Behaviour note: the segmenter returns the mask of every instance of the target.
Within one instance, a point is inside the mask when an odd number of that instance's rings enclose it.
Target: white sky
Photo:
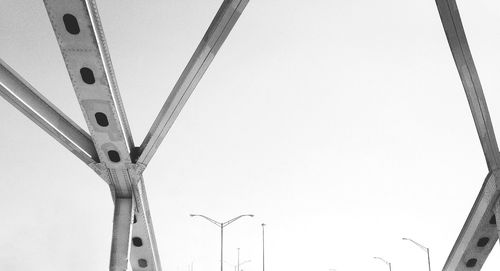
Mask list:
[[[196,271],[217,270],[219,263],[219,231],[205,220],[188,217],[190,213],[201,213],[221,221],[249,212],[257,216],[237,221],[225,230],[225,260],[235,264],[237,248],[241,247],[241,260],[252,260],[241,268],[246,271],[261,270],[261,223],[266,222],[266,270],[387,270],[383,263],[373,260],[373,256],[383,257],[393,262],[393,270],[426,270],[426,253],[400,238],[409,237],[430,247],[433,270],[441,269],[455,241],[487,173],[486,165],[465,96],[433,1],[412,1],[252,0],[249,4],[147,169],[145,176],[163,270],[185,271],[192,262]],[[113,208],[109,190],[103,181],[69,152],[5,101],[0,100],[0,147],[5,155],[0,155],[3,216],[0,228],[0,270],[104,270],[108,268]],[[100,13],[121,92],[136,144],[140,144],[155,117],[219,7],[221,0],[169,0],[165,1],[99,1]],[[3,0],[0,12],[0,57],[82,126],[86,128],[42,1],[20,0]],[[500,129],[500,81],[498,77],[500,58],[500,5],[493,0],[459,1],[463,21],[483,85],[495,128]],[[499,270],[500,256],[496,246],[482,270]]]

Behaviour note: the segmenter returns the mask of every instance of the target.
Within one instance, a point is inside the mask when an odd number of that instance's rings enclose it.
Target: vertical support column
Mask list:
[[[131,219],[133,204],[132,198],[116,198],[115,201],[114,217],[113,222],[113,232],[111,249],[110,264],[110,271],[126,271],[128,264],[129,247],[131,224]]]
[[[143,177],[141,176],[132,178],[138,182],[133,184],[134,190],[134,214],[132,228],[132,244],[130,248],[130,265],[133,271],[162,271],[161,266],[152,221]]]

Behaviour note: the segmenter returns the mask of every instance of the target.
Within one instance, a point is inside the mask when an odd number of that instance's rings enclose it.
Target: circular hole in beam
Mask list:
[[[101,112],[97,112],[96,114],[95,112],[95,117],[97,124],[103,127],[107,127],[109,124],[108,118],[107,118],[106,114],[105,114]]]
[[[473,267],[477,264],[477,260],[476,258],[473,258],[469,259],[466,263],[466,267]]]
[[[63,20],[66,30],[71,34],[75,35],[80,33],[80,30],[78,22],[76,18],[76,17],[71,14],[67,14],[63,15]]]
[[[484,238],[480,238],[477,243],[477,246],[480,247],[484,247],[489,243],[490,239],[487,237],[482,237]]]
[[[143,259],[139,259],[138,262],[139,267],[144,268],[148,266],[147,261],[148,260]]]
[[[133,245],[136,247],[141,247],[143,245],[142,240],[141,238],[137,237],[133,237],[132,240]]]
[[[87,84],[94,84],[95,82],[95,78],[92,70],[86,67],[84,67],[80,69],[80,74],[83,81]]]
[[[108,151],[108,156],[110,161],[114,162],[116,163],[121,161],[120,156],[118,152],[113,150],[109,150],[111,151]]]

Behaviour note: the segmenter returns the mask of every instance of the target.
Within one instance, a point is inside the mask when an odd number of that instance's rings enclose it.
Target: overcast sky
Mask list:
[[[203,219],[189,217],[189,213],[201,213],[223,222],[242,213],[253,213],[256,217],[242,219],[227,227],[225,233],[226,270],[232,270],[237,260],[237,247],[241,248],[241,260],[252,260],[241,268],[246,271],[262,270],[260,223],[266,223],[266,270],[309,271],[334,269],[338,271],[387,270],[383,263],[373,260],[375,255],[393,262],[393,270],[426,270],[426,253],[400,238],[409,237],[431,248],[432,269],[441,270],[488,171],[463,89],[433,0],[423,1],[251,0],[241,17],[144,173],[163,270],[186,271],[192,262],[196,271],[216,271],[219,265],[219,230]],[[0,150],[3,219],[0,224],[0,270],[107,270],[109,261],[113,206],[107,185],[78,159],[4,100],[0,100]],[[97,1],[122,97],[136,144],[141,142],[223,0],[108,1]],[[87,129],[42,1],[22,0],[3,0],[0,12],[0,57],[81,126]],[[471,49],[476,63],[496,130],[500,132],[500,81],[498,77],[500,58],[500,5],[495,0],[458,1]],[[500,260],[497,245],[484,266],[483,271],[499,270]]]

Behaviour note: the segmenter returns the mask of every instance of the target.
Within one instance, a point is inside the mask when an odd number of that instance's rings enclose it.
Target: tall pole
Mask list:
[[[220,228],[221,232],[221,241],[220,250],[221,248],[220,257],[220,261],[221,271],[223,271],[223,230],[224,226],[221,224]]]
[[[253,215],[251,214],[247,214],[241,215],[222,223],[215,220],[204,215],[198,214],[190,214],[191,218],[196,216],[201,217],[220,227],[221,244],[220,247],[220,261],[221,271],[223,271],[223,229],[230,224],[242,217],[249,216],[249,217],[253,217]]]
[[[430,254],[430,249],[415,241],[409,238],[401,238],[404,240],[409,241],[416,245],[426,252],[427,253],[428,267],[428,271],[431,271]]]
[[[240,248],[237,249],[238,251],[237,266],[237,271],[240,271]]]
[[[264,223],[260,224],[262,225],[262,265],[263,269],[261,270],[265,271],[265,230],[264,232],[265,225]]]
[[[426,251],[427,252],[428,264],[428,270],[431,271],[431,267],[430,256],[430,250],[428,247]]]

